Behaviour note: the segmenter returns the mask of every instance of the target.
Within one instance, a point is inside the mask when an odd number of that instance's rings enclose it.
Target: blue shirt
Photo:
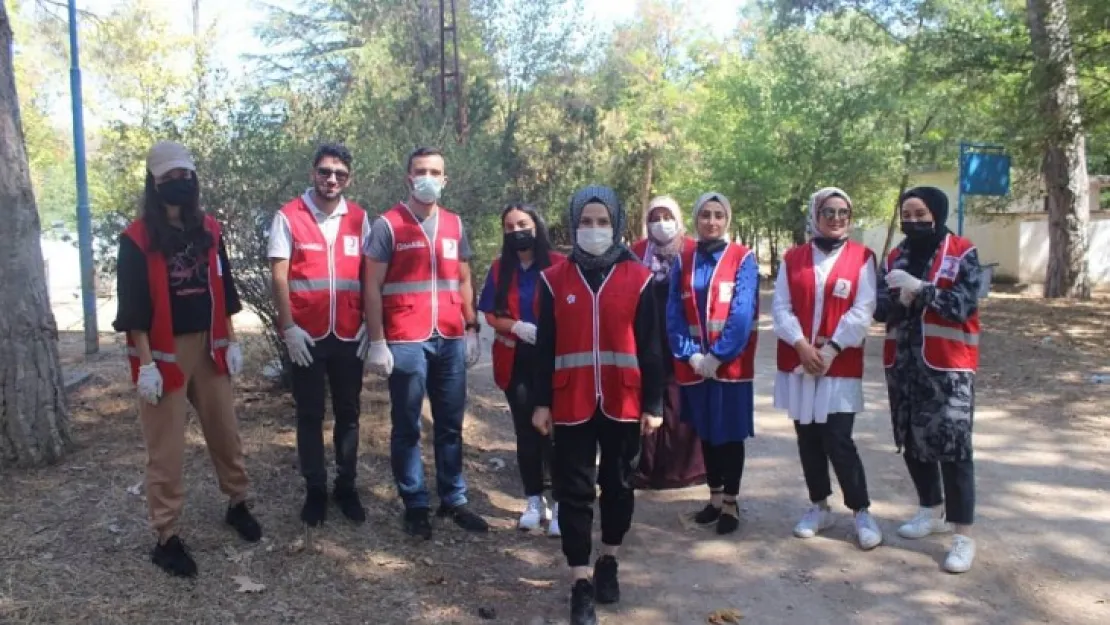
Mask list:
[[[536,285],[539,278],[540,270],[534,261],[526,270],[518,265],[516,272],[516,278],[518,293],[518,306],[520,313],[520,320],[529,323],[536,324],[536,318],[534,305],[536,292]],[[496,295],[495,278],[492,265],[481,292],[478,304],[478,311],[485,313],[496,314],[496,306],[495,301]]]

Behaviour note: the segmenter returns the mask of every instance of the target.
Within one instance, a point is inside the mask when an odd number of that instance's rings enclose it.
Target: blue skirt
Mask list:
[[[706,380],[696,384],[681,387],[681,416],[683,421],[691,425],[696,431],[701,439],[714,446],[732,442],[740,442],[754,435],[754,391],[752,382],[722,382],[714,380]]]

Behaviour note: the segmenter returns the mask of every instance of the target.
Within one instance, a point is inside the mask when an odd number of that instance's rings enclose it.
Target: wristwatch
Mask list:
[[[476,322],[470,322],[465,324],[465,331],[469,331],[473,330],[476,334],[480,332],[480,323]]]
[[[834,341],[830,340],[828,343],[837,353],[838,354],[842,353],[842,348],[839,344]]]

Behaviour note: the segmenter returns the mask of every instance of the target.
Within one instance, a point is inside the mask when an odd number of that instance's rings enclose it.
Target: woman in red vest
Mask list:
[[[549,536],[559,536],[558,503],[550,509],[543,493],[550,488],[551,438],[540,434],[530,423],[534,409],[533,370],[536,354],[536,293],[541,271],[566,259],[562,254],[552,251],[545,223],[533,207],[523,204],[510,204],[501,213],[503,240],[500,256],[491,265],[477,305],[496,334],[491,348],[495,382],[504,392],[510,408],[516,438],[518,466],[528,503],[517,524],[521,530],[537,530],[546,522]]]
[[[259,541],[262,530],[246,505],[248,485],[229,376],[240,373],[243,360],[230,317],[241,309],[218,222],[200,209],[196,168],[186,148],[176,143],[162,142],[149,150],[142,214],[120,237],[117,276],[118,304],[114,329],[126,333],[132,378],[141,399],[139,416],[147,454],[146,493],[151,523],[158,536],[151,560],[170,574],[191,578],[197,574],[197,565],[175,530],[184,502],[183,476],[187,403],[195,408],[220,485],[229,502],[225,519],[247,542]]]
[[[667,376],[667,390],[664,396],[663,425],[655,432],[643,436],[641,455],[635,479],[638,488],[651,489],[681,488],[705,482],[705,471],[700,441],[695,430],[680,419],[680,390],[674,375],[673,359],[665,358],[664,363]],[[666,334],[666,308],[671,271],[684,249],[695,246],[695,242],[686,235],[681,210],[677,202],[669,196],[659,196],[650,201],[644,215],[648,236],[632,245],[632,250],[653,273],[652,288],[655,292],[656,312],[662,351],[666,354],[670,352]]]
[[[774,407],[787,411],[794,422],[801,464],[812,505],[793,530],[799,538],[811,538],[834,523],[827,499],[832,494],[829,471],[830,462],[842,489],[845,504],[854,514],[856,536],[860,548],[871,549],[882,543],[882,532],[868,511],[870,504],[863,465],[852,437],[855,414],[863,410],[864,341],[870,329],[876,296],[875,255],[864,245],[848,240],[852,215],[852,201],[843,190],[832,187],[819,190],[810,198],[809,223],[812,240],[789,250],[784,256],[777,275],[773,305],[774,330],[778,338]]]
[[[672,275],[667,307],[667,332],[675,363],[676,379],[681,386],[682,419],[693,425],[701,441],[711,501],[693,517],[699,525],[715,524],[718,535],[734,532],[739,526],[738,498],[745,457],[744,441],[754,434],[754,361],[757,344],[759,283],[758,264],[754,255],[743,245],[728,242],[731,208],[726,197],[712,191],[701,196],[694,207],[698,241],[682,253]]]
[[[884,360],[895,443],[901,451],[919,498],[920,511],[897,531],[904,538],[917,539],[936,533],[956,532],[943,568],[952,573],[967,572],[973,563],[977,547],[970,534],[974,514],[975,494],[972,443],[975,374],[978,366],[979,321],[978,294],[982,277],[977,251],[971,242],[950,232],[945,226],[948,213],[948,198],[942,190],[932,187],[915,187],[901,197],[901,222],[905,238],[886,258],[879,281],[875,319],[886,324]]]
[[[571,200],[568,226],[575,243],[569,260],[544,270],[540,292],[533,424],[544,435],[554,432],[553,480],[558,501],[563,551],[573,572],[571,625],[596,625],[595,603],[616,603],[620,599],[616,554],[631,523],[634,506],[633,476],[642,433],[660,426],[664,385],[663,356],[659,347],[650,271],[620,242],[626,218],[617,196],[609,187],[591,186],[578,191]],[[593,510],[596,488],[600,486],[601,554],[593,567],[593,584],[589,579]],[[600,465],[595,461],[600,447]]]

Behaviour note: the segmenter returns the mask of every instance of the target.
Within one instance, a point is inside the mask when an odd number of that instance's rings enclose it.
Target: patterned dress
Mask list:
[[[885,282],[886,271],[880,271],[875,319],[886,324],[888,334],[893,330],[896,338],[896,353],[894,365],[886,370],[886,376],[894,441],[900,451],[921,462],[952,462],[972,459],[972,431],[975,396],[975,373],[936,371],[924,363],[922,313],[928,305],[946,319],[963,323],[977,308],[982,273],[977,253],[974,249],[963,257],[954,286],[944,291],[926,283],[908,309],[899,302],[897,296],[888,289]],[[909,249],[902,247],[902,253],[891,269],[907,270],[909,263]]]

